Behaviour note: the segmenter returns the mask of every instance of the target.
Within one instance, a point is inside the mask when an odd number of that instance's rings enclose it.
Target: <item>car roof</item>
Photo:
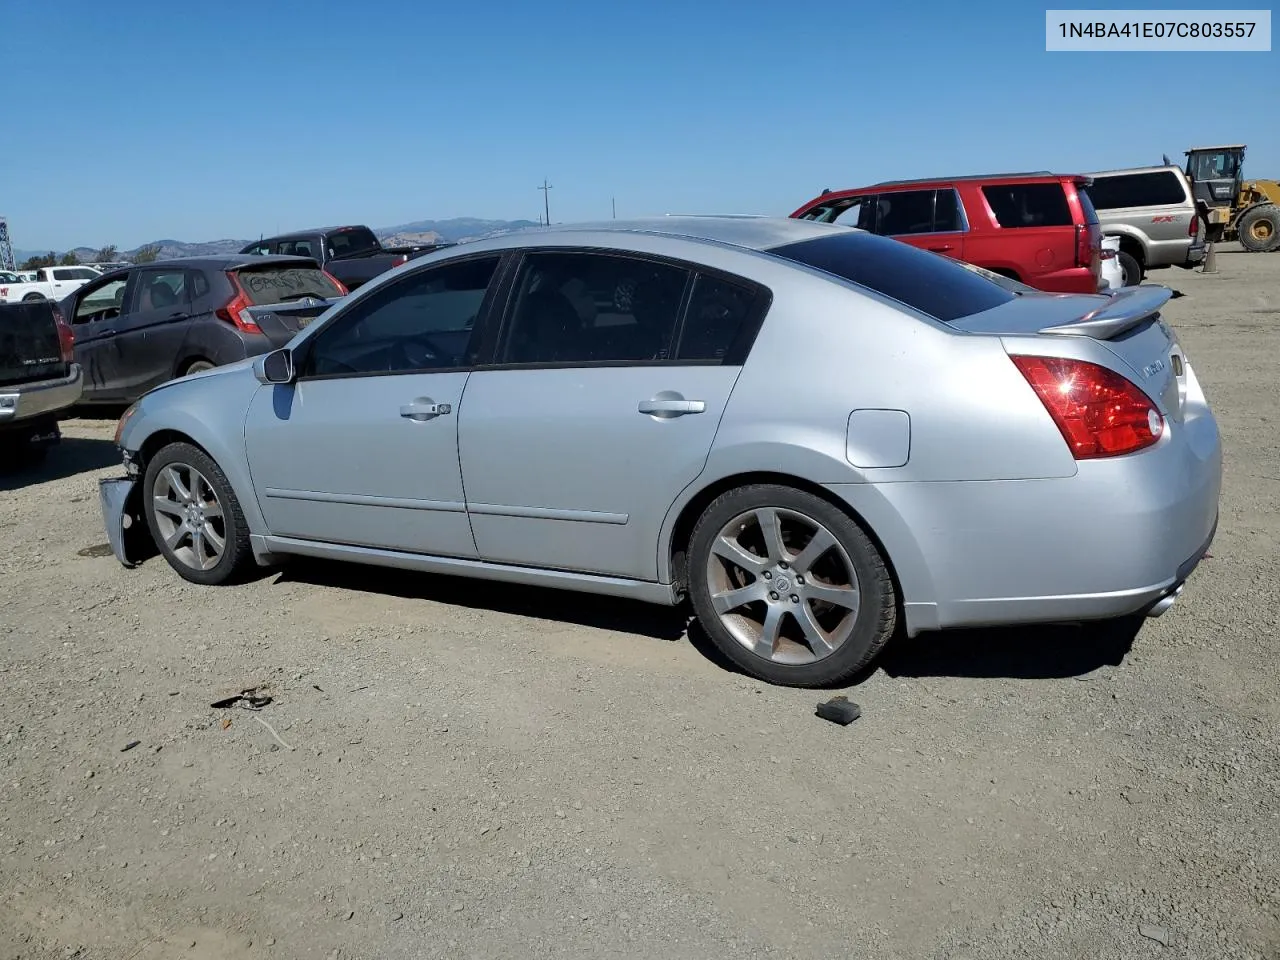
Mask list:
[[[292,231],[285,233],[275,234],[246,245],[248,246],[269,241],[284,240],[313,236],[317,234],[327,234],[339,232],[371,229],[366,226],[358,224],[348,224],[319,227]]]
[[[1181,177],[1182,171],[1180,166],[1171,164],[1169,165],[1156,165],[1127,168],[1119,168],[1103,171],[1093,172],[1086,175],[1091,178],[1150,173],[1172,171]]]
[[[297,255],[255,255],[238,253],[225,255],[197,255],[186,257],[169,258],[144,264],[132,264],[129,269],[143,267],[148,268],[172,264],[190,267],[201,267],[226,270],[240,267],[274,263],[317,263],[313,258]]]
[[[503,247],[535,245],[537,236],[554,235],[561,241],[579,239],[586,243],[602,235],[640,234],[710,242],[757,251],[851,230],[849,226],[818,223],[790,218],[747,215],[681,215],[621,220],[604,220],[526,228],[474,243]],[[469,242],[456,249],[474,248]]]

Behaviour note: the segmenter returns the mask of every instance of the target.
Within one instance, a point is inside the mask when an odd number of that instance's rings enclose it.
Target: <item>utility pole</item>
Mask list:
[[[553,188],[544,177],[544,184],[537,188],[544,192],[544,208],[546,225],[550,226],[549,203],[549,190]]]
[[[616,220],[616,198],[611,198],[612,210],[612,217]]]

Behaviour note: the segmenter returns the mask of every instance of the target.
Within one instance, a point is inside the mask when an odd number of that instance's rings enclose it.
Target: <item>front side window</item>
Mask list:
[[[187,276],[186,271],[178,269],[145,272],[141,275],[136,309],[140,311],[175,309],[184,307],[188,300]]]
[[[81,298],[77,306],[73,320],[77,324],[119,315],[122,309],[127,283],[127,276],[112,280],[90,291]]]
[[[875,218],[875,196],[859,196],[835,201],[817,206],[803,214],[800,218],[825,223],[837,223],[870,231],[874,230]]]
[[[548,252],[526,255],[516,279],[514,305],[507,325],[498,363],[517,364],[647,363],[669,360],[684,290],[690,276],[687,270],[671,265],[609,254]]]
[[[468,366],[471,337],[500,258],[495,256],[465,260],[416,272],[385,285],[354,303],[314,336],[305,347],[300,373],[304,378],[368,374],[393,374],[440,371]]]
[[[995,217],[996,223],[1003,228],[1026,228],[1072,226],[1074,222],[1063,186],[1059,182],[1042,183],[991,185],[983,186],[982,191]]]

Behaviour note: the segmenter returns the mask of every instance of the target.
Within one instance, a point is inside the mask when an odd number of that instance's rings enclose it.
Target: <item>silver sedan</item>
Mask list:
[[[453,247],[394,270],[327,310],[281,351],[160,386],[123,416],[118,434],[128,477],[102,482],[103,511],[116,555],[128,566],[157,548],[181,577],[200,584],[222,584],[293,555],[319,557],[689,605],[717,646],[746,672],[774,683],[802,686],[840,684],[862,669],[894,634],[965,626],[1139,617],[1166,611],[1208,547],[1216,527],[1222,466],[1218,428],[1190,363],[1160,312],[1171,291],[1147,285],[1108,296],[1053,296],[994,281],[945,258],[851,228],[770,217],[685,217],[537,229]]]

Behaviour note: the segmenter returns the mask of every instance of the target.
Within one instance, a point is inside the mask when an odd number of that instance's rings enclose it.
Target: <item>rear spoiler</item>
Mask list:
[[[1085,336],[1100,340],[1112,339],[1129,330],[1158,314],[1164,305],[1173,295],[1173,291],[1167,287],[1153,284],[1121,289],[1102,306],[1069,323],[1039,329],[1039,334]]]

